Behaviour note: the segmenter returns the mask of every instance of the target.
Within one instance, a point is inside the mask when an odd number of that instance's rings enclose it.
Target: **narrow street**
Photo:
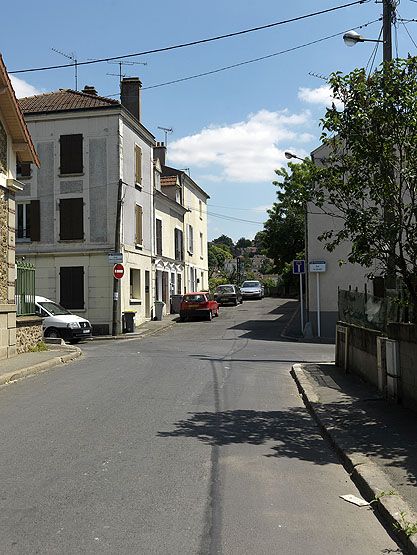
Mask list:
[[[235,554],[315,554],[362,555],[401,552],[369,508],[359,508],[340,499],[340,494],[359,493],[306,411],[289,372],[292,362],[330,361],[335,357],[332,345],[304,344],[280,340],[280,334],[292,311],[293,302],[268,298],[234,307],[223,307],[219,318],[209,321],[178,323],[164,333],[140,340],[98,341],[81,345],[85,356],[74,363],[0,389],[0,475],[0,553],[52,553]]]

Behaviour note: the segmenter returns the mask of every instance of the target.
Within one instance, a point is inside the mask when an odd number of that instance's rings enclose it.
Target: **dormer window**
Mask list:
[[[17,162],[16,167],[16,174],[18,178],[30,178],[32,174],[31,162]]]

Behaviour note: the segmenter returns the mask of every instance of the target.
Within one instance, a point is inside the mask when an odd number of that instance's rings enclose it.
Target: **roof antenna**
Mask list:
[[[109,61],[107,62],[111,64],[115,64],[119,65],[119,73],[117,74],[111,73],[107,73],[107,75],[116,76],[118,76],[120,85],[121,87],[122,78],[127,77],[125,76],[127,75],[122,73],[122,66],[127,65],[143,65],[148,66],[147,62],[139,62],[133,61],[122,60],[118,61]]]
[[[170,128],[159,126],[157,128],[164,131],[165,135],[165,145],[166,147],[168,143],[167,138],[169,132],[169,134],[173,133],[173,128]]]
[[[54,48],[51,48],[51,50],[73,61],[74,62],[75,74],[75,89],[77,92],[78,88],[78,61],[76,58],[76,54],[73,52],[69,54],[60,51]]]
[[[325,75],[315,73],[313,72],[308,72],[308,75],[312,76],[325,81],[327,82],[328,81],[328,77],[324,76]]]

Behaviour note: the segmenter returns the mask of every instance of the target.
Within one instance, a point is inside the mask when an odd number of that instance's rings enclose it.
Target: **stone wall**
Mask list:
[[[43,340],[42,319],[36,316],[21,316],[16,318],[16,353],[19,354],[29,351],[31,347],[36,346],[39,342]]]
[[[16,354],[16,317],[15,294],[15,206],[14,193],[5,188],[0,187],[0,358],[7,358]]]

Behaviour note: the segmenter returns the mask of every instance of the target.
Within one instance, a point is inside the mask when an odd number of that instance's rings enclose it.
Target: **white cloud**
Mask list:
[[[273,112],[266,110],[262,110],[254,114],[250,114],[246,120],[234,124],[219,126],[212,125],[193,135],[184,137],[170,144],[169,156],[170,162],[183,166],[191,166],[203,168],[210,167],[209,175],[204,177],[210,180],[223,180],[241,182],[255,182],[270,181],[275,177],[274,170],[287,162],[283,154],[289,143],[303,143],[311,139],[311,135],[304,132],[299,132],[297,128],[309,124],[310,114],[307,110],[297,114],[290,114],[286,111]]]
[[[34,95],[41,94],[41,92],[33,86],[22,79],[18,78],[13,75],[10,75],[11,82],[17,98],[21,98]]]
[[[300,87],[298,91],[298,98],[303,101],[312,104],[317,104],[330,107],[334,102],[337,107],[339,107],[342,105],[340,101],[335,101],[331,94],[330,88],[326,85],[320,86],[322,87],[314,88]]]

